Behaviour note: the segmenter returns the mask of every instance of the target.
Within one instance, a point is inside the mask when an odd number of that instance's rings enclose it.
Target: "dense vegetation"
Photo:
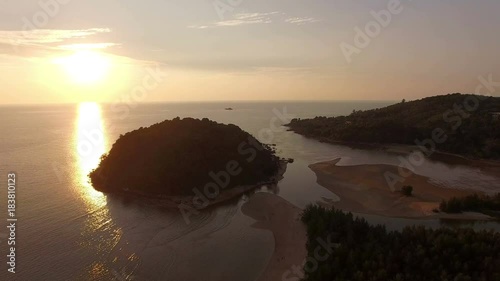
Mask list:
[[[379,109],[363,111],[356,111],[348,116],[330,117],[318,117],[311,119],[293,119],[289,125],[290,129],[305,136],[328,142],[386,143],[410,144],[414,145],[416,140],[432,139],[434,129],[439,128],[443,129],[447,138],[443,143],[436,143],[437,149],[448,152],[483,158],[500,158],[500,121],[492,114],[500,111],[500,98],[457,94],[449,95],[437,96],[409,102],[403,102]]]
[[[183,119],[175,118],[151,126],[147,128],[141,128],[121,136],[114,144],[108,154],[103,156],[98,167],[90,173],[90,179],[95,189],[106,192],[123,191],[163,195],[192,195],[192,188],[202,189],[209,183],[214,182],[214,176],[209,176],[210,171],[224,183],[229,179],[229,185],[220,184],[222,188],[229,188],[241,185],[249,185],[267,181],[278,173],[279,167],[279,159],[270,147],[261,143],[252,136],[235,125],[220,124],[206,119],[201,120],[189,118]],[[221,174],[228,175],[234,173],[228,178]]]
[[[359,281],[394,281],[399,280],[418,281],[441,280],[445,281],[480,280],[500,280],[500,234],[492,231],[475,231],[467,228],[457,229],[442,228],[435,230],[422,227],[407,227],[401,232],[387,232],[384,226],[370,226],[364,219],[354,218],[352,214],[347,214],[335,209],[328,210],[322,207],[309,205],[305,210],[301,219],[307,226],[308,239],[307,246],[309,257],[324,257],[327,253],[325,248],[331,251],[327,259],[321,258],[315,258],[318,263],[317,269],[306,263],[304,269],[307,281],[324,280],[338,281],[342,280]],[[325,241],[337,244],[333,247],[324,247]]]
[[[476,194],[472,195],[462,198],[458,198],[454,197],[447,201],[443,201],[440,205],[440,210],[447,213],[459,213],[467,211],[479,212],[489,214],[500,211],[500,193],[494,196],[485,196],[487,195],[480,196]]]

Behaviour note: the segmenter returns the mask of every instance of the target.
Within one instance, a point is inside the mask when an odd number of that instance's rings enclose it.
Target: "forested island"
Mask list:
[[[293,119],[287,126],[296,133],[325,142],[336,143],[404,144],[411,145],[426,145],[428,149],[433,147],[426,140],[433,140],[434,136],[439,135],[439,141],[432,141],[437,150],[452,153],[479,158],[500,159],[500,98],[474,95],[458,94],[450,94],[431,97],[409,102],[404,101],[384,108],[362,111],[354,111],[349,116],[327,117],[318,117],[310,119]]]
[[[423,227],[408,227],[399,232],[388,232],[384,226],[376,226],[368,224],[365,220],[333,208],[329,209],[315,205],[309,205],[302,214],[302,221],[306,224],[308,237],[307,246],[309,261],[304,265],[305,281],[328,280],[342,281],[346,280],[357,281],[400,281],[407,280],[416,281],[439,280],[457,281],[488,280],[500,280],[500,234],[493,231],[475,231],[469,228],[452,229],[442,228],[435,230]]]
[[[177,118],[158,123],[146,128],[140,128],[122,135],[113,145],[108,154],[102,156],[99,166],[90,173],[89,177],[94,188],[100,191],[108,193],[125,193],[156,197],[175,196],[195,196],[196,192],[205,193],[210,192],[206,196],[211,198],[217,194],[235,187],[252,185],[279,180],[279,174],[283,167],[283,161],[277,156],[271,147],[260,142],[252,136],[235,125],[222,124],[206,119]]]

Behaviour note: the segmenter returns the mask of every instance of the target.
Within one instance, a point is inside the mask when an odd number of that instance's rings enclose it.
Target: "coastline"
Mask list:
[[[456,214],[436,213],[432,210],[438,209],[441,201],[456,197],[461,197],[481,192],[470,190],[445,188],[431,182],[429,178],[413,173],[405,179],[404,183],[397,183],[393,192],[385,181],[384,172],[391,172],[397,174],[399,166],[381,164],[371,165],[337,166],[339,159],[317,163],[308,166],[317,175],[317,183],[333,192],[340,197],[340,201],[332,204],[337,208],[351,212],[401,218],[428,219],[442,218],[447,219],[482,220],[489,220],[494,218],[480,213],[471,213]],[[413,196],[409,197],[403,195],[399,191],[403,185],[410,185],[414,187]]]
[[[390,143],[371,143],[363,142],[343,141],[339,141],[326,138],[321,138],[299,133],[291,127],[287,125],[285,125],[288,129],[290,131],[309,139],[315,140],[322,143],[337,145],[347,146],[352,148],[356,148],[370,150],[381,150],[390,153],[405,155],[412,153],[414,151],[418,151],[420,150],[419,146],[412,144]],[[481,158],[458,154],[435,149],[429,158],[432,160],[437,160],[452,165],[460,165],[477,167],[486,172],[490,173],[500,168],[500,159]]]
[[[497,173],[500,168],[500,160],[488,159],[477,158],[473,158],[458,154],[451,153],[443,151],[436,150],[429,158],[449,165],[459,165],[464,166],[475,167],[487,173]],[[420,150],[419,146],[414,145],[398,144],[391,144],[389,145],[381,145],[381,149],[389,153],[408,154],[412,153],[413,151]]]
[[[194,203],[195,196],[163,196],[161,195],[157,196],[143,193],[123,191],[122,192],[104,193],[107,195],[117,195],[121,197],[144,201],[149,205],[157,207],[168,208],[179,208],[181,205],[185,208],[190,208],[200,210],[208,208],[225,202],[233,199],[264,185],[269,185],[276,184],[281,180],[282,180],[287,168],[288,160],[281,159],[279,162],[280,167],[279,168],[277,174],[272,177],[267,181],[261,182],[256,184],[250,185],[239,186],[221,191],[214,199],[209,199],[208,204],[201,206]]]
[[[303,263],[307,256],[306,244],[307,240],[306,226],[302,222],[300,218],[302,210],[277,195],[262,192],[254,195],[243,205],[241,209],[244,214],[256,220],[252,226],[256,228],[268,230],[273,233],[275,246],[273,254],[257,281],[269,281],[282,280],[285,273],[295,267],[302,268]]]

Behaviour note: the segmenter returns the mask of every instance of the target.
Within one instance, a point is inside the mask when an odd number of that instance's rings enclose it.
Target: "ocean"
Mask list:
[[[292,118],[346,115],[353,111],[383,107],[392,102],[282,102],[153,103],[149,104],[123,104],[119,105],[88,103],[68,105],[0,106],[0,207],[0,220],[7,226],[7,173],[16,172],[16,211],[17,215],[16,258],[16,274],[8,274],[4,263],[8,252],[5,227],[0,227],[0,259],[4,265],[0,271],[0,280],[256,280],[265,268],[273,252],[274,238],[270,231],[253,228],[254,220],[242,214],[240,207],[252,194],[246,194],[230,202],[206,210],[186,221],[178,209],[162,209],[145,204],[108,196],[94,190],[88,181],[87,175],[99,162],[100,156],[108,151],[120,135],[132,130],[177,117],[207,118],[224,123],[232,123],[251,133],[263,142],[276,145],[277,153],[282,157],[295,159],[276,188],[263,186],[255,192],[272,192],[301,208],[308,204],[322,201],[339,200],[337,196],[316,183],[316,176],[307,166],[316,162],[342,158],[338,165],[379,164],[399,165],[397,155],[381,150],[371,150],[321,143],[290,132],[282,125]],[[483,174],[477,168],[446,164],[429,160],[415,171],[447,187],[472,188],[485,191],[499,189],[500,179]],[[371,222],[384,224],[390,229],[400,229],[406,225],[421,224],[438,228],[443,222],[432,220],[395,219],[373,216],[364,216]],[[497,223],[477,223],[476,228],[498,228]]]

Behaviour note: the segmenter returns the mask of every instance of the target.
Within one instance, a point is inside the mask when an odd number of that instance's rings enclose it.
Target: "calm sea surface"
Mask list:
[[[336,196],[316,183],[316,176],[307,166],[311,163],[343,157],[339,165],[372,164],[400,164],[397,155],[381,151],[355,149],[343,146],[320,143],[285,130],[281,125],[291,116],[302,118],[350,114],[353,109],[360,110],[387,106],[387,102],[308,102],[232,103],[185,103],[126,105],[115,106],[90,103],[58,106],[22,106],[0,107],[0,180],[3,184],[0,190],[0,219],[5,225],[7,172],[17,172],[17,250],[18,261],[15,275],[7,274],[5,260],[7,253],[7,243],[0,240],[0,280],[248,280],[255,280],[264,269],[273,252],[274,240],[271,232],[252,228],[253,220],[241,213],[240,208],[249,195],[190,217],[191,222],[187,224],[178,210],[165,210],[104,195],[94,190],[88,183],[86,174],[98,164],[100,155],[108,151],[120,134],[145,126],[176,117],[208,118],[219,122],[236,124],[265,142],[276,144],[279,156],[296,159],[294,163],[289,165],[284,179],[274,188],[263,188],[258,192],[273,192],[299,207],[323,200],[338,200]],[[447,187],[472,188],[485,191],[500,190],[500,178],[485,175],[475,168],[428,161],[415,171]],[[386,224],[389,229],[399,229],[407,225],[422,224],[432,227],[439,227],[443,223],[435,220],[392,219],[374,216],[365,216],[369,221]],[[496,223],[477,223],[474,228],[497,228]],[[229,106],[235,110],[223,110]]]

